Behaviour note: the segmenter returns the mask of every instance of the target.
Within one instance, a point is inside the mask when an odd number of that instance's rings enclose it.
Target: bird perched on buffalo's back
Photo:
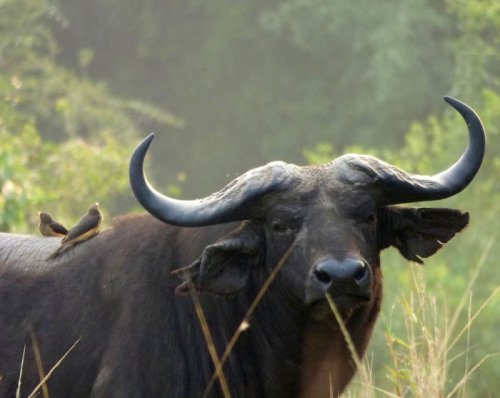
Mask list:
[[[39,229],[41,234],[46,237],[64,237],[67,235],[68,231],[66,227],[52,218],[50,214],[45,212],[39,212],[40,221],[39,225]]]
[[[49,259],[56,257],[74,245],[89,239],[96,235],[99,232],[103,217],[98,203],[96,203],[90,207],[86,215],[81,218],[76,225],[71,228],[67,234],[61,241],[61,245],[53,254],[49,256]]]

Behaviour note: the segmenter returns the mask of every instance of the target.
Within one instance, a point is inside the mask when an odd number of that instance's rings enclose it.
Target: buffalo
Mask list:
[[[468,213],[448,208],[416,208],[397,204],[444,199],[459,193],[472,181],[484,157],[485,142],[483,125],[472,109],[454,98],[444,99],[461,114],[468,127],[469,145],[460,159],[445,171],[432,176],[413,175],[371,156],[348,154],[321,165],[304,167],[277,161],[248,171],[217,192],[198,200],[175,200],[156,191],[144,176],[143,161],[153,138],[152,134],[136,147],[130,162],[130,183],[136,198],[149,214],[115,218],[111,228],[51,260],[46,259],[59,246],[59,239],[10,234],[0,235],[0,397],[14,397],[19,384],[23,395],[30,393],[52,369],[45,387],[51,397],[193,397],[230,395],[234,397],[320,397],[341,394],[357,370],[338,322],[331,310],[326,294],[334,301],[360,358],[365,353],[382,301],[380,251],[393,245],[408,260],[421,263],[469,223]],[[226,390],[219,379],[208,389],[215,369],[199,314],[201,308],[219,357],[244,319],[247,327],[234,345],[223,367]],[[271,274],[275,275],[250,318],[244,318],[247,310]]]

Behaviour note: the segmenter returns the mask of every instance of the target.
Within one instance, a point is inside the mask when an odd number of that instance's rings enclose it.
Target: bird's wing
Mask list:
[[[82,217],[78,223],[73,227],[70,230],[66,236],[63,240],[63,244],[64,243],[74,240],[87,239],[88,235],[93,233],[100,225],[101,217],[96,215],[97,216],[91,215],[87,215]]]
[[[53,231],[57,233],[65,235],[68,233],[68,229],[60,223],[56,221],[53,221],[50,225]]]

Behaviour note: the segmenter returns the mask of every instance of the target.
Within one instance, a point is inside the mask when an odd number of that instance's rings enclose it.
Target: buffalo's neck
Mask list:
[[[301,359],[302,355],[301,343],[303,336],[305,321],[304,309],[301,304],[290,297],[283,296],[283,286],[279,286],[279,280],[274,289],[270,289],[268,296],[263,299],[255,315],[255,326],[252,337],[254,346],[257,351],[261,362],[261,377],[263,381],[263,386],[266,396],[275,397],[288,397],[297,396],[300,388]]]
[[[240,334],[223,369],[232,396],[259,397],[288,397],[298,395],[300,384],[300,369],[301,351],[300,342],[302,335],[304,315],[284,297],[275,293],[280,290],[271,288],[257,306],[254,312],[248,321],[249,327]],[[211,335],[216,344],[219,358],[223,356],[223,352],[244,318],[245,314],[258,293],[257,287],[231,298],[219,298],[203,294],[199,296]],[[203,342],[197,346],[198,354],[188,347],[184,352],[189,357],[188,361],[193,363],[193,369],[198,369],[205,375],[200,378],[208,381],[213,372],[213,363],[206,346],[206,335],[202,330],[198,316],[194,313],[194,304],[191,304],[189,314],[185,314],[184,320],[188,317],[191,324],[190,333],[199,337],[194,340]],[[220,384],[217,380],[211,391],[214,396],[221,396]],[[207,383],[201,381],[203,391]],[[194,391],[189,391],[194,395],[202,395]]]
[[[349,342],[352,346],[348,346],[346,338],[339,326],[332,316],[328,322],[309,319],[305,324],[302,345],[303,349],[301,379],[300,398],[307,398],[336,397],[341,394],[352,378],[357,370],[351,349],[355,349],[358,358],[362,358],[367,348],[380,308],[382,297],[382,276],[380,267],[373,268],[374,276],[373,298],[367,303],[361,305],[348,314],[343,321],[349,335]]]
[[[336,397],[345,387],[352,378],[356,370],[352,357],[343,335],[332,316],[326,320],[314,320],[298,301],[282,294],[283,288],[278,281],[266,294],[249,320],[249,328],[241,333],[224,368],[224,373],[232,396],[263,397],[329,397],[332,392]],[[232,298],[202,298],[202,302],[220,358],[259,290],[255,289],[245,295]],[[346,324],[359,357],[363,356],[380,307],[381,292],[369,304],[362,305],[352,312],[346,320]],[[199,347],[203,359],[195,360],[198,370],[202,361],[203,372],[213,373],[213,364],[207,352],[204,339],[200,336],[204,343]],[[214,396],[221,396],[220,383],[216,382],[212,391]],[[193,316],[192,321],[193,328],[201,330],[198,318]]]
[[[302,365],[300,398],[307,398],[336,397],[341,393],[356,371],[355,363],[352,357],[352,353],[340,328],[332,322],[319,322],[311,319],[307,324],[304,331]],[[363,356],[366,345],[356,339],[353,343],[359,357]],[[348,322],[347,326],[351,335],[353,330]]]

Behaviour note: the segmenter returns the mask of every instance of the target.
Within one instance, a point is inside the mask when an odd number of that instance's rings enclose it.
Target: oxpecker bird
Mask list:
[[[46,237],[60,237],[62,238],[66,236],[68,232],[67,228],[60,223],[54,220],[51,215],[45,212],[39,212],[40,221],[39,225],[39,229],[41,234]]]
[[[76,244],[89,239],[96,235],[99,231],[103,218],[98,202],[91,206],[86,215],[81,218],[76,225],[71,228],[67,234],[61,241],[61,245],[48,259],[55,257]]]

